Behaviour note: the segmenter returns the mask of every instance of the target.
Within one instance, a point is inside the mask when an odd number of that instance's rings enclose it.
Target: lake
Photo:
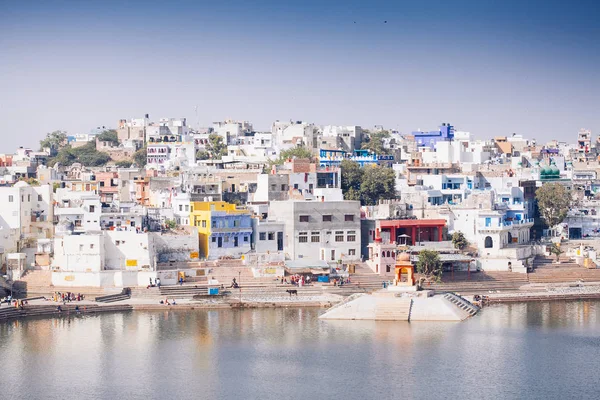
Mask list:
[[[0,399],[336,399],[412,398],[419,399],[453,398],[462,399],[596,399],[600,397],[600,301],[499,304],[488,308],[463,323],[342,321],[319,321],[320,309],[271,309],[195,311],[136,312],[17,321],[0,323]]]

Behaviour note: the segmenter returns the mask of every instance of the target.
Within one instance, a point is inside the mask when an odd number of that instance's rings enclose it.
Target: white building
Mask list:
[[[360,261],[361,246],[360,205],[358,201],[291,201],[274,201],[270,203],[269,218],[285,223],[284,250],[291,259],[304,259],[323,260],[333,263],[340,261]]]

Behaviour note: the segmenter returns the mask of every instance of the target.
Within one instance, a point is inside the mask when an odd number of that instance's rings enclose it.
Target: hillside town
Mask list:
[[[302,121],[274,121],[269,132],[256,131],[250,121],[220,121],[207,128],[193,128],[185,118],[152,119],[146,114],[142,118],[118,119],[114,127],[97,127],[85,133],[52,132],[42,139],[40,149],[19,147],[13,154],[0,154],[0,253],[4,288],[19,286],[31,293],[45,293],[70,288],[74,291],[132,288],[143,290],[171,286],[200,289],[211,285],[236,288],[240,281],[336,285],[381,287],[386,281],[407,279],[395,272],[400,253],[419,273],[436,285],[448,277],[473,276],[480,272],[526,277],[540,259],[567,257],[580,266],[596,268],[595,238],[600,237],[600,178],[600,138],[595,142],[589,129],[573,133],[572,143],[513,134],[485,141],[444,121],[435,129],[402,133],[379,125],[375,127],[319,125]],[[546,186],[564,190],[568,199],[554,220],[539,204],[539,190]],[[434,252],[440,271],[422,271],[418,259]]]

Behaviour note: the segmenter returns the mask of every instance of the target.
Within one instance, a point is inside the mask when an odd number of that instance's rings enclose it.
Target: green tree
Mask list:
[[[443,273],[442,266],[442,262],[437,251],[429,250],[421,250],[418,256],[419,258],[416,266],[419,273],[425,276],[427,281],[440,281]]]
[[[98,141],[110,142],[115,146],[119,145],[119,143],[118,134],[116,130],[105,130],[97,136]]]
[[[142,168],[146,166],[147,158],[147,148],[145,147],[136,151],[133,156],[133,159],[135,163],[138,167]]]
[[[131,166],[133,162],[130,160],[120,160],[115,163],[116,166],[120,168],[127,168],[131,167]]]
[[[358,163],[350,160],[343,159],[340,166],[341,170],[341,187],[344,194],[344,199],[349,200],[360,200],[360,191],[363,175],[363,170]]]
[[[199,150],[196,154],[196,159],[199,160],[207,160],[211,158],[211,156],[209,152],[205,150]]]
[[[279,157],[278,164],[282,164],[289,159],[293,159],[294,157],[300,159],[308,159],[313,162],[314,157],[311,150],[303,146],[297,146],[281,152]]]
[[[207,159],[213,159],[218,160],[227,155],[227,145],[221,136],[213,133],[209,135],[208,142],[205,147],[205,151],[198,151],[196,155],[198,159],[206,160]],[[203,158],[198,158],[199,155]]]
[[[362,144],[362,149],[367,150],[371,152],[379,155],[383,155],[388,153],[386,149],[384,148],[383,143],[383,139],[389,137],[390,135],[388,131],[383,130],[378,132],[370,133],[366,139]]]
[[[549,252],[554,255],[555,255],[556,259],[557,264],[558,263],[560,259],[560,255],[564,253],[564,252],[561,248],[557,243],[552,243],[552,244],[549,249]]]
[[[72,153],[76,155],[77,161],[83,165],[91,167],[100,166],[106,165],[111,159],[107,153],[101,152],[96,149],[96,141],[90,141],[83,146],[72,149]]]
[[[68,145],[62,148],[61,148],[59,152],[53,157],[48,159],[48,165],[53,166],[58,163],[62,166],[69,166],[73,164],[73,163],[77,161],[77,156],[73,152],[73,150],[70,145]]]
[[[168,229],[173,230],[177,228],[177,222],[174,220],[173,220],[170,219],[165,221],[165,227]]]
[[[541,215],[549,228],[553,228],[565,219],[572,203],[572,197],[571,192],[562,185],[558,183],[544,183],[536,192],[536,198],[538,207]]]
[[[66,132],[58,130],[50,133],[47,133],[45,138],[40,141],[40,150],[43,150],[45,148],[50,148],[51,152],[57,151],[61,148],[67,145],[67,141],[68,141]]]
[[[461,250],[465,249],[469,244],[469,243],[462,232],[458,231],[457,231],[452,234],[452,242],[455,248]]]
[[[371,166],[369,167],[364,167],[360,189],[360,197],[363,205],[376,205],[380,199],[393,199],[396,197],[395,184],[395,174],[393,169],[376,166]]]

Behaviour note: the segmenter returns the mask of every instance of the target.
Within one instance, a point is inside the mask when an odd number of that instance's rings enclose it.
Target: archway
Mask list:
[[[508,233],[508,244],[512,243],[513,239],[512,235],[509,231]]]
[[[485,239],[485,242],[484,247],[487,248],[493,248],[493,239],[489,236],[488,235]]]

